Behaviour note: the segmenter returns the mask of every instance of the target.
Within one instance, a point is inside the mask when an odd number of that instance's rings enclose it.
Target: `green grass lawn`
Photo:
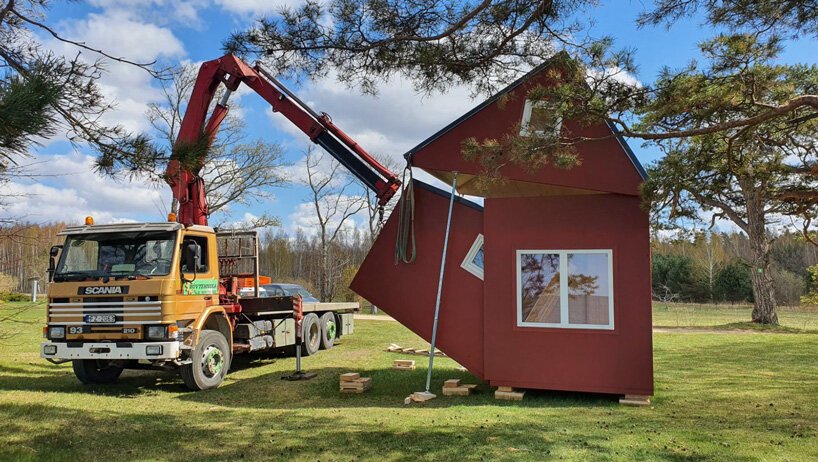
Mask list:
[[[620,407],[613,396],[530,391],[522,402],[495,401],[485,385],[472,397],[440,397],[422,405],[403,405],[404,397],[423,388],[426,366],[407,372],[391,371],[391,361],[400,356],[382,351],[390,343],[420,347],[421,340],[397,323],[385,321],[358,321],[355,333],[334,349],[304,360],[306,368],[320,375],[309,382],[284,382],[279,377],[293,369],[293,358],[241,360],[220,389],[195,393],[187,391],[175,375],[155,372],[126,372],[117,386],[86,387],[77,382],[68,366],[54,366],[38,358],[42,310],[41,306],[23,313],[22,322],[3,322],[3,332],[19,331],[15,336],[4,339],[0,357],[0,460],[118,461],[123,460],[301,460],[308,461],[523,460],[818,461],[818,335],[806,333],[744,335],[733,333],[655,333],[656,394],[651,408]],[[339,395],[338,374],[347,370],[373,377],[374,388],[364,395]],[[435,361],[434,388],[439,389],[444,379],[458,377],[467,382],[477,381],[446,358]],[[0,305],[0,318],[21,305]]]
[[[745,323],[751,320],[752,305],[716,305],[655,302],[653,310],[653,324],[657,327],[716,327],[739,323]],[[818,310],[814,307],[807,308],[791,307],[778,307],[779,321],[782,327],[803,330],[818,330]]]

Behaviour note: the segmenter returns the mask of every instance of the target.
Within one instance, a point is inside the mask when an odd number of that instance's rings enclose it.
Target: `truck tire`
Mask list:
[[[327,350],[332,348],[337,335],[337,322],[334,313],[328,312],[322,315],[320,319],[321,327],[321,348]]]
[[[320,321],[317,315],[313,313],[306,314],[302,321],[302,333],[303,337],[302,355],[309,356],[318,352],[321,344],[322,331]]]
[[[85,384],[108,384],[115,383],[124,369],[120,366],[114,365],[109,361],[105,360],[86,359],[84,360],[73,360],[72,364],[74,372],[79,381]]]
[[[181,367],[180,374],[186,386],[194,391],[216,388],[223,382],[230,365],[231,353],[227,339],[221,332],[213,330],[202,330],[197,344],[191,356],[192,362]]]

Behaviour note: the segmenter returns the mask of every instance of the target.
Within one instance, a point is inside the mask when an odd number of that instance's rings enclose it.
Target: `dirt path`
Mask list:
[[[767,333],[758,331],[737,329],[723,329],[707,327],[653,327],[653,333],[701,333],[724,334],[760,334]],[[398,322],[390,316],[386,315],[355,314],[355,320],[387,321]]]

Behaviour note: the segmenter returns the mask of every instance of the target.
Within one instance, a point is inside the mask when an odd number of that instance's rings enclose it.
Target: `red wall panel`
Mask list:
[[[417,258],[413,264],[394,264],[398,212],[393,212],[349,287],[357,293],[381,308],[411,330],[430,342],[440,265],[449,201],[448,193],[434,192],[428,187],[418,185],[415,195],[416,207],[415,223]],[[482,210],[456,201],[454,208],[439,321],[437,346],[477,376],[482,376],[483,366],[483,281],[461,268],[461,263],[483,226]]]
[[[639,209],[639,198],[619,195],[567,196],[547,198],[520,198],[486,199],[484,213],[485,257],[484,376],[491,384],[532,388],[624,394],[653,394],[649,227],[647,214]],[[613,249],[614,330],[563,329],[562,328],[517,327],[516,289],[516,253],[518,249],[568,250],[575,249]]]
[[[560,169],[549,165],[534,172],[512,165],[501,168],[501,175],[509,179],[632,195],[638,195],[642,178],[625,151],[613,134],[610,128],[604,125],[585,127],[566,120],[565,126],[573,135],[594,138],[608,138],[580,143],[576,147],[583,164],[568,170]],[[437,138],[414,154],[412,158],[413,165],[424,169],[477,174],[482,170],[478,163],[463,160],[461,143],[470,136],[482,140],[490,138],[502,139],[521,122],[527,93],[531,87],[540,84],[547,85],[547,72],[540,72],[499,100],[492,103]]]

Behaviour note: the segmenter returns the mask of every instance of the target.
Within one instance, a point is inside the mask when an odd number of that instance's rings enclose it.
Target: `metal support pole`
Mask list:
[[[457,177],[458,172],[453,172],[453,179],[445,234],[442,254],[434,317],[433,327],[429,357],[429,363],[427,375],[425,392],[430,393],[431,380],[435,353],[436,338],[438,325],[439,312],[440,308],[446,259],[450,228],[452,217],[454,199],[456,191]]]
[[[32,279],[31,282],[31,301],[33,302],[37,302],[38,298],[38,288],[39,290],[38,283],[39,281],[36,279]]]

